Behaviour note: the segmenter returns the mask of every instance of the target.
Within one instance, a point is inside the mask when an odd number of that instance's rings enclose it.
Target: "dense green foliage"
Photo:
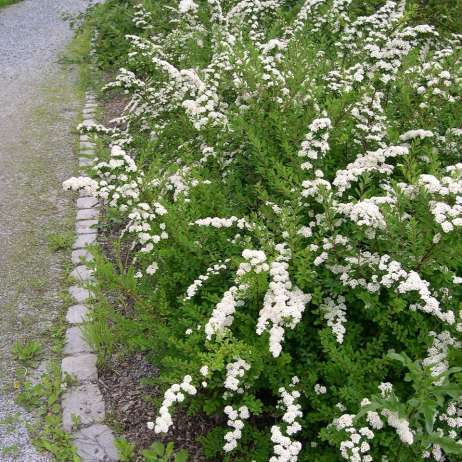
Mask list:
[[[212,2],[200,1],[197,12],[180,15],[177,2],[144,2],[145,10],[135,9],[127,2],[110,0],[89,12],[89,21],[97,29],[94,41],[97,62],[102,68],[125,67],[107,91],[128,93],[133,104],[123,113],[121,129],[110,132],[100,127],[88,128],[120,148],[104,151],[94,173],[94,193],[107,200],[107,227],[120,230],[109,255],[96,257],[98,285],[112,303],[101,300],[93,324],[111,330],[110,340],[102,344],[106,351],[142,352],[162,371],[158,382],[166,388],[189,374],[200,392],[186,401],[189,411],[221,416],[226,405],[249,408],[250,415],[236,450],[222,453],[227,417],[203,440],[204,452],[211,460],[257,462],[295,459],[274,458],[270,429],[280,425],[285,408],[277,406],[282,388],[299,390],[301,432],[296,437],[303,445],[298,461],[315,462],[386,460],[391,461],[461,460],[460,429],[445,423],[462,393],[459,310],[461,306],[462,245],[459,216],[462,106],[461,39],[448,33],[459,28],[460,2],[408,2],[406,10],[365,28],[365,35],[346,34],[344,28],[364,13],[371,14],[385,2],[351,3],[347,17],[329,1],[314,10],[293,36],[287,33],[303,2],[281,2],[280,9],[248,14],[224,25],[213,16]],[[299,290],[308,295],[300,314],[283,316],[284,331],[281,354],[269,333],[270,321],[257,336],[255,326],[270,298],[282,292],[290,309],[300,304]],[[367,428],[366,418],[376,434],[359,459],[338,450],[355,428]],[[238,302],[230,324],[205,336],[213,312],[230,301]],[[238,393],[223,389],[228,366],[241,359],[249,365]],[[196,117],[194,103],[209,88],[213,109],[206,109],[205,121]],[[202,225],[205,217],[244,218],[248,226]],[[206,89],[190,89],[180,75],[184,69],[193,70]],[[452,207],[452,224],[438,218],[441,205]],[[366,47],[369,34],[374,45],[391,53],[378,57]],[[368,412],[382,416],[384,430],[373,427]],[[410,29],[423,21],[436,24],[440,35],[429,29]],[[192,282],[208,272],[199,289],[186,296]],[[355,424],[340,426],[344,413],[350,413]],[[246,250],[262,252],[253,264]],[[222,0],[226,12],[239,2]],[[307,156],[314,166],[299,168]],[[145,22],[131,20],[140,10]],[[289,281],[279,268],[287,263]],[[213,264],[226,265],[210,274]],[[349,79],[362,65],[364,73]],[[403,39],[410,49],[395,45]],[[270,40],[289,36],[285,43]],[[229,287],[238,288],[227,299]],[[208,373],[198,373],[206,364]]]

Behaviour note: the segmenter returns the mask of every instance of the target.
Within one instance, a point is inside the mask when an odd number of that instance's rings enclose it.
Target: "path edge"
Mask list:
[[[67,327],[61,367],[64,380],[69,375],[72,379],[71,384],[64,393],[61,400],[63,429],[70,434],[82,462],[115,462],[119,460],[113,432],[104,422],[106,417],[105,404],[98,382],[97,357],[85,339],[82,329],[89,319],[91,308],[88,303],[91,296],[90,288],[93,276],[85,263],[93,259],[86,247],[97,242],[97,232],[95,228],[99,219],[99,202],[82,190],[76,202],[76,239],[73,245],[72,258],[73,270],[71,274],[76,283],[68,288],[73,304],[68,309],[66,316]],[[86,135],[80,134],[78,157],[80,174],[85,174],[85,170],[93,164],[95,159],[95,143]],[[85,104],[83,110],[83,124],[93,123],[97,105],[95,95],[89,90],[85,96]]]

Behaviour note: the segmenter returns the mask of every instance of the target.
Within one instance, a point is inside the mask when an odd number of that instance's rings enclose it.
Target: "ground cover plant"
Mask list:
[[[96,321],[112,331],[110,351],[142,352],[158,368],[165,393],[154,422],[146,422],[146,432],[168,433],[175,424],[175,409],[180,405],[192,413],[206,413],[217,424],[201,443],[209,460],[273,462],[304,461],[462,461],[461,307],[462,252],[462,104],[461,36],[418,21],[425,17],[415,2],[371,2],[367,12],[352,0],[216,0],[131,3],[111,0],[92,13],[94,22],[109,10],[124,18],[119,29],[101,21],[93,40],[97,62],[105,69],[111,62],[124,65],[104,91],[125,95],[129,102],[113,127],[81,125],[82,132],[96,135],[105,146],[90,176],[66,180],[64,188],[89,191],[106,203],[106,226],[113,230],[113,257],[96,256],[97,282],[119,309],[104,311],[111,314]],[[112,48],[108,64],[108,33],[124,51]]]

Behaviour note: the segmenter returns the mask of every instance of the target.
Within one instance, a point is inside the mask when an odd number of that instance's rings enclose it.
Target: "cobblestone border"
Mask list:
[[[86,267],[85,262],[91,260],[91,255],[86,249],[87,245],[95,243],[97,238],[95,227],[98,223],[99,212],[97,200],[82,191],[77,201],[76,230],[76,239],[73,246],[72,262],[75,266],[71,275],[77,283],[68,289],[74,304],[68,308],[66,320],[69,325],[67,330],[62,363],[62,373],[71,375],[76,382],[67,389],[62,398],[63,428],[72,435],[78,454],[83,462],[114,462],[118,460],[114,436],[110,428],[103,424],[105,417],[105,404],[98,385],[97,358],[82,334],[82,327],[87,321],[90,310],[86,303],[92,294],[87,287],[93,278],[91,271]],[[81,135],[79,149],[79,168],[84,169],[94,162],[95,146],[88,136]],[[87,93],[83,113],[84,123],[92,123],[96,107],[95,97],[92,93]]]

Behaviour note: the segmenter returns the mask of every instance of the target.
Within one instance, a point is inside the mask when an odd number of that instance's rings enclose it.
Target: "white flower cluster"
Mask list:
[[[460,163],[446,168],[448,172],[454,172],[456,177],[445,176],[440,179],[436,178],[434,175],[424,174],[420,175],[418,183],[421,186],[430,193],[441,196],[457,195],[462,194],[462,179],[460,179]]]
[[[223,263],[220,261],[210,267],[206,270],[205,274],[201,275],[187,288],[186,292],[186,296],[183,300],[191,300],[196,294],[199,289],[210,277],[214,275],[218,275],[223,270],[227,269],[227,264],[229,263],[229,259],[226,259]]]
[[[224,293],[222,298],[213,310],[212,314],[205,327],[205,331],[207,340],[211,340],[213,335],[223,332],[225,328],[230,327],[234,320],[234,314],[237,307],[243,305],[243,302],[237,298],[238,291],[238,287],[233,286]]]
[[[460,74],[455,73],[451,74],[445,67],[445,62],[449,56],[453,54],[455,50],[451,48],[445,48],[445,49],[437,51],[429,62],[425,62],[418,65],[408,71],[409,73],[413,72],[416,78],[413,86],[417,94],[422,100],[419,106],[422,109],[432,110],[431,106],[445,100],[452,103],[458,101],[453,92],[454,87],[460,80]]]
[[[289,96],[289,90],[287,89],[286,80],[283,73],[278,69],[278,65],[282,60],[283,56],[282,52],[287,48],[287,42],[276,39],[271,39],[270,41],[260,46],[261,52],[259,57],[263,70],[261,81],[258,86],[257,91],[261,91],[263,87],[267,90],[275,87],[279,87],[283,96]],[[280,97],[276,97],[277,103],[282,103],[284,100]]]
[[[324,311],[324,317],[327,321],[327,325],[331,328],[333,333],[335,336],[338,343],[343,343],[344,337],[346,330],[344,326],[347,320],[346,316],[346,312],[347,308],[345,302],[345,298],[342,296],[338,296],[337,299],[329,298],[331,297],[326,298],[320,308]]]
[[[331,183],[321,177],[324,175],[320,172],[318,177],[312,180],[304,180],[302,184],[302,189],[301,196],[305,198],[313,197],[321,203],[323,199],[323,194],[328,193],[332,188]]]
[[[405,142],[416,139],[420,139],[431,138],[434,136],[434,132],[427,130],[420,129],[416,130],[410,130],[401,135],[400,136],[400,141]]]
[[[410,428],[408,419],[400,417],[398,413],[385,408],[381,410],[381,415],[386,418],[388,424],[395,429],[398,436],[403,443],[410,445],[414,444],[414,433]],[[353,436],[356,432],[353,426],[354,415],[347,414],[342,416],[334,422],[338,430],[344,429]],[[373,429],[380,430],[385,426],[379,415],[376,411],[367,411],[366,420]],[[393,385],[388,382],[379,384],[379,388],[382,398],[389,400],[396,399],[393,394]],[[353,443],[357,445],[361,439],[356,436],[355,441],[346,442],[346,447],[349,451],[354,449],[358,458],[358,452],[363,452],[350,443]],[[370,435],[370,439],[374,438],[374,433],[369,428],[365,428],[362,434]],[[371,404],[370,400],[366,398],[361,401],[361,407],[367,406]],[[357,458],[349,459],[351,453],[347,451],[346,454],[348,457],[343,456],[348,460],[361,461],[365,459]],[[372,458],[368,458],[367,461],[372,461]]]
[[[242,430],[244,427],[244,421],[251,417],[247,406],[242,406],[236,410],[231,406],[227,406],[223,409],[228,418],[228,422],[227,423],[229,427],[233,428],[233,430],[226,433],[224,437],[226,442],[223,448],[225,452],[230,452],[236,448],[238,443],[242,436]]]
[[[380,430],[382,429],[384,425],[382,420],[381,420],[380,416],[377,412],[373,411],[368,411],[366,417],[366,419],[371,428],[372,428],[376,430]]]
[[[136,242],[141,245],[140,252],[145,253],[151,253],[155,245],[169,237],[167,232],[165,223],[161,222],[159,225],[159,230],[157,233],[152,229],[153,223],[156,219],[165,215],[168,211],[159,203],[155,203],[151,205],[141,202],[132,208],[128,216],[129,221],[124,231],[133,234],[136,238]]]
[[[200,226],[203,226],[219,228],[229,228],[235,226],[240,229],[252,229],[253,226],[247,222],[245,218],[240,218],[233,216],[228,218],[210,217],[205,218],[196,220],[193,224]]]
[[[240,299],[247,289],[247,285],[240,282],[243,277],[252,271],[258,273],[263,272],[267,272],[269,268],[266,255],[263,251],[249,249],[245,249],[242,253],[244,260],[239,266],[236,272],[235,285],[225,292],[221,300],[216,306],[212,314],[205,327],[206,339],[211,340],[212,336],[222,332],[227,328],[231,326],[234,320],[234,314],[237,307],[243,305],[244,301]]]
[[[461,432],[462,430],[462,408],[460,399],[456,399],[456,400],[449,402],[445,411],[439,414],[436,419],[436,432],[438,436],[453,439],[458,445],[462,444]],[[431,450],[424,451],[423,458],[432,458],[438,462],[444,462],[447,460],[440,445],[436,444],[432,444]]]
[[[345,440],[340,443],[340,455],[346,460],[352,462],[373,462],[372,458],[368,453],[370,450],[370,446],[369,441],[375,437],[374,432],[367,427],[363,427],[356,429],[354,422],[355,415],[349,414],[344,414],[333,421],[337,430],[344,431],[349,435],[349,439]]]
[[[378,387],[380,391],[382,398],[388,398],[393,392],[393,387],[392,383],[388,382],[381,382]]]
[[[292,27],[289,27],[286,32],[286,35],[294,36],[303,30],[306,26],[308,22],[313,18],[319,19],[319,15],[315,14],[317,9],[325,3],[326,3],[326,0],[305,0],[293,23]],[[313,31],[316,31],[316,27],[313,27]]]
[[[227,124],[227,118],[223,113],[225,109],[219,99],[216,92],[213,91],[209,88],[201,93],[196,100],[185,100],[182,104],[194,127],[199,131],[209,124],[212,126],[219,126]]]
[[[393,166],[386,163],[386,159],[406,156],[409,152],[408,148],[404,146],[391,146],[384,148],[380,148],[375,151],[368,151],[366,154],[358,156],[355,161],[347,165],[346,169],[337,171],[333,184],[338,188],[338,194],[341,194],[350,188],[351,184],[357,181],[365,173],[375,172],[389,175],[393,170]]]
[[[297,441],[290,438],[301,430],[301,426],[297,420],[303,417],[301,405],[296,402],[300,397],[300,393],[296,390],[289,391],[282,386],[279,390],[281,397],[280,405],[286,410],[282,418],[286,427],[285,432],[285,436],[280,426],[276,425],[272,426],[271,431],[271,440],[273,443],[273,449],[274,455],[270,457],[269,462],[296,462],[299,454],[302,448],[302,444]],[[294,387],[299,381],[298,377],[293,377],[291,387]]]
[[[414,441],[414,435],[412,431],[409,426],[409,422],[404,418],[400,418],[398,414],[387,409],[382,410],[382,415],[387,418],[388,425],[389,425],[395,429],[401,441],[406,444],[412,445]]]
[[[185,198],[186,202],[188,199],[190,187],[194,185],[189,180],[188,176],[190,172],[191,168],[187,166],[183,166],[176,172],[168,176],[166,188],[171,191],[173,191],[173,198],[175,202],[183,195],[186,199]]]
[[[317,395],[323,395],[327,393],[327,388],[324,386],[317,383],[316,383],[314,387],[314,390]]]
[[[248,36],[256,45],[260,45],[265,38],[265,34],[261,19],[269,16],[280,8],[281,4],[281,0],[260,0],[256,1],[252,0],[240,0],[229,10],[226,19],[231,28],[231,32],[238,33],[244,26],[248,31]]]
[[[452,232],[456,227],[462,227],[462,195],[456,198],[456,203],[452,206],[444,202],[434,201],[430,201],[430,210],[434,217],[436,222],[440,225],[443,232],[446,233]]]
[[[436,444],[431,445],[431,450],[427,450],[423,452],[422,457],[425,459],[431,458],[436,461],[439,462],[446,462],[447,460],[442,449],[440,445]]]
[[[384,148],[387,128],[385,125],[386,118],[383,114],[382,99],[384,98],[384,94],[371,88],[372,96],[367,92],[360,101],[352,108],[351,113],[356,121],[354,132],[355,137],[353,141],[367,150],[374,148]]]
[[[73,191],[84,191],[92,196],[96,196],[98,188],[98,182],[88,177],[84,177],[80,176],[81,177],[73,177],[63,182],[63,189]]]
[[[143,182],[143,173],[139,172],[135,162],[120,146],[114,145],[111,149],[111,155],[109,161],[102,161],[94,166],[94,170],[99,179],[99,183],[98,196],[107,202],[110,207],[121,208],[121,211],[128,211],[130,207],[136,205],[139,199],[141,193],[140,188]]]
[[[359,226],[363,226],[367,228],[380,229],[386,229],[386,222],[379,208],[374,201],[375,200],[367,199],[354,203],[338,204],[335,209],[340,213],[348,217],[348,218]]]
[[[148,428],[153,429],[157,433],[167,433],[173,423],[170,409],[175,402],[183,402],[185,398],[185,393],[193,396],[197,394],[197,390],[195,386],[192,385],[192,376],[186,375],[183,379],[182,383],[178,384],[174,384],[165,392],[163,401],[159,411],[159,415],[156,419],[155,426],[152,422],[148,422]]]
[[[192,0],[181,0],[179,3],[178,10],[181,14],[194,13],[196,13],[198,9],[198,5]]]
[[[240,264],[236,274],[239,277],[244,275],[252,271],[256,273],[267,272],[271,269],[267,262],[267,257],[264,251],[259,250],[247,249],[243,249],[242,256],[245,261]]]
[[[462,429],[462,403],[460,399],[450,402],[445,412],[438,416],[438,420],[441,422],[445,422],[450,430],[449,438],[456,439],[459,435],[455,431]]]
[[[152,23],[152,18],[151,14],[147,11],[141,3],[134,5],[135,12],[132,20],[136,27],[145,30],[149,31],[153,28]]]
[[[449,367],[448,361],[447,359],[450,347],[455,348],[462,348],[462,343],[453,338],[448,331],[444,331],[438,334],[434,332],[430,332],[430,335],[433,336],[433,341],[432,346],[428,349],[427,354],[428,355],[422,362],[423,366],[429,367],[431,370],[431,375],[437,380],[433,381],[435,385],[442,385],[444,378],[440,377]]]
[[[344,246],[347,250],[351,250],[351,246],[349,244],[349,239],[341,234],[337,234],[337,235],[331,238],[323,238],[322,245],[321,247],[322,251],[313,261],[314,266],[319,266],[323,264],[328,260],[329,256],[329,251],[337,249],[341,246]],[[317,244],[311,244],[309,249],[314,252],[318,250],[320,246]]]
[[[421,279],[420,275],[415,271],[406,272],[400,263],[391,259],[390,255],[373,255],[367,252],[362,252],[356,257],[349,257],[345,259],[349,264],[343,267],[338,265],[330,269],[335,273],[340,274],[340,281],[345,285],[353,288],[358,287],[362,287],[372,293],[378,292],[381,287],[391,288],[394,287],[397,293],[404,294],[415,292],[420,299],[420,303],[415,303],[410,305],[410,309],[418,309],[422,311],[433,315],[442,321],[451,325],[455,323],[455,316],[452,310],[442,311],[439,301],[431,294],[428,282]],[[375,274],[371,276],[371,282],[366,281],[366,279],[362,278],[357,279],[353,277],[351,271],[354,266],[361,267],[367,266],[372,269],[376,269],[379,274]]]
[[[301,148],[298,152],[298,157],[307,158],[312,161],[322,159],[329,150],[329,131],[332,126],[331,120],[327,117],[313,120],[309,127],[309,131],[306,135],[304,140],[301,144]],[[305,161],[301,167],[305,170],[309,170],[313,167],[311,161]]]
[[[268,290],[265,295],[262,309],[260,310],[259,317],[257,324],[256,332],[259,336],[269,328],[269,349],[274,357],[278,357],[282,350],[281,344],[284,338],[284,328],[288,327],[292,329],[300,322],[306,305],[311,299],[311,294],[305,294],[298,288],[293,286],[288,271],[289,263],[291,256],[290,251],[285,244],[278,244],[275,248],[279,255],[271,264],[269,271],[271,279]]]
[[[251,367],[250,364],[240,358],[226,365],[226,377],[224,383],[224,387],[229,390],[242,394],[244,391],[240,384],[241,379],[244,377],[246,371],[250,370]]]

